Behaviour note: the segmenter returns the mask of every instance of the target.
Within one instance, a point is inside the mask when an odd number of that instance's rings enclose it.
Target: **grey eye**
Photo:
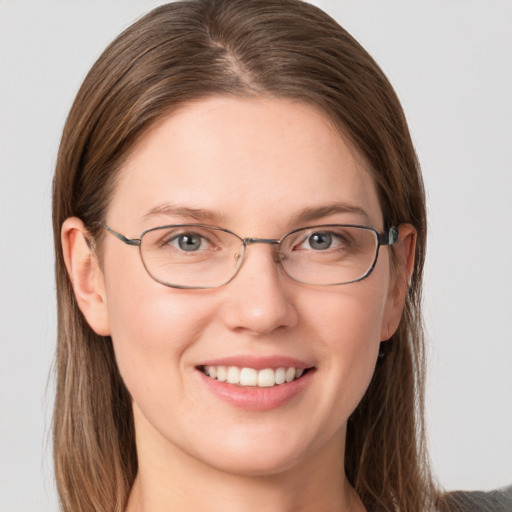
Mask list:
[[[332,244],[332,235],[329,233],[324,232],[324,233],[319,232],[311,234],[308,238],[308,242],[311,248],[315,250],[324,250],[330,248]]]
[[[183,234],[179,235],[176,239],[178,245],[181,250],[189,252],[196,251],[201,248],[202,242],[203,241],[202,237],[196,234],[192,233]]]

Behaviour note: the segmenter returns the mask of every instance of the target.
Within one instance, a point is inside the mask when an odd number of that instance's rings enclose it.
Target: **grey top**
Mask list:
[[[476,491],[465,492],[461,491],[448,492],[443,498],[442,503],[438,512],[512,512],[512,485],[503,489],[488,492]]]

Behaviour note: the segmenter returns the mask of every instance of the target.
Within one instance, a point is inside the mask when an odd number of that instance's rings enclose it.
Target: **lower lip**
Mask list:
[[[270,410],[281,406],[290,401],[304,391],[310,383],[315,372],[312,368],[300,378],[291,382],[268,387],[240,386],[219,381],[209,377],[199,370],[197,370],[203,382],[211,392],[224,401],[241,409],[252,410]]]

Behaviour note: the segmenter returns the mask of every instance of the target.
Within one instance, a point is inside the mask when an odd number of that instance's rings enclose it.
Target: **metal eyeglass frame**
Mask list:
[[[300,283],[313,286],[333,286],[354,283],[362,280],[372,273],[377,261],[380,247],[394,244],[398,241],[399,235],[399,226],[391,226],[387,232],[379,233],[374,227],[349,224],[326,224],[315,226],[309,226],[298,228],[287,233],[279,239],[274,239],[247,237],[243,238],[229,230],[221,227],[204,224],[190,224],[192,223],[164,225],[151,228],[143,231],[138,238],[129,238],[117,231],[100,222],[100,226],[125,244],[139,247],[139,252],[142,263],[149,276],[155,281],[165,286],[181,289],[205,289],[216,288],[225,285],[235,278],[242,266],[245,256],[245,249],[248,245],[259,243],[274,245],[280,245],[283,239],[294,233],[307,229],[312,229],[318,227],[338,227],[359,228],[371,231],[376,235],[377,245],[374,259],[368,271],[362,276],[356,279],[350,281],[339,283],[317,284],[304,282],[297,279],[292,276],[283,268],[284,272],[293,280]],[[224,232],[234,236],[240,240],[244,250],[240,264],[233,275],[226,281],[218,285],[210,286],[197,286],[175,285],[160,280],[151,273],[144,260],[141,249],[142,239],[146,233],[162,229],[176,227],[193,227],[211,229]]]

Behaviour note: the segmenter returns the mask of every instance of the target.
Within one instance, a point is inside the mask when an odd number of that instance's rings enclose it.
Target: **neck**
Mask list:
[[[316,452],[314,456],[286,469],[263,475],[239,474],[223,471],[206,464],[178,449],[144,445],[138,442],[139,471],[131,492],[126,512],[162,512],[178,510],[220,512],[254,512],[264,510],[268,512],[364,512],[364,508],[357,495],[346,479],[343,466],[344,436],[339,436]]]

